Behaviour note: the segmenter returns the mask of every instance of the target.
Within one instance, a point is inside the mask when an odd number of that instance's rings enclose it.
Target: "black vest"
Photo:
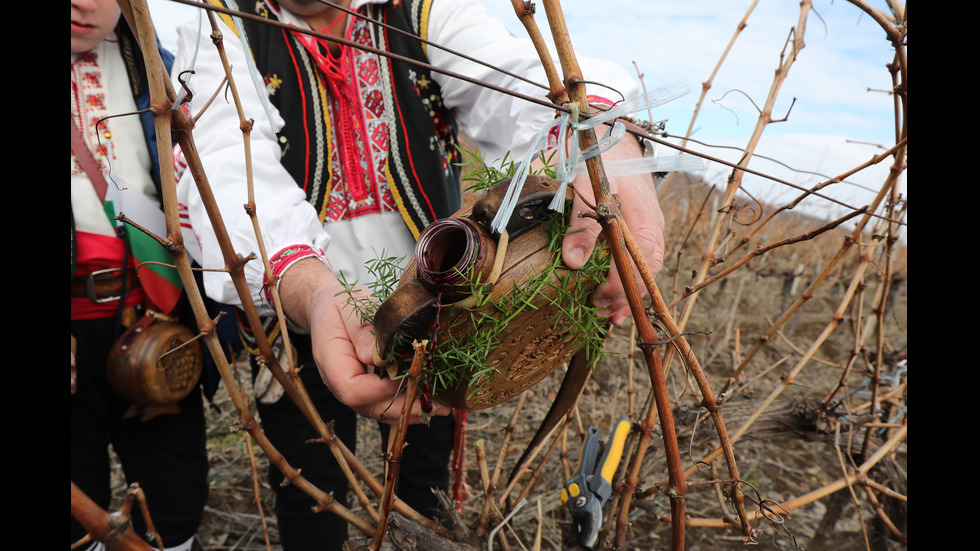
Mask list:
[[[381,84],[389,120],[388,183],[403,219],[415,238],[430,222],[450,215],[460,208],[461,199],[455,119],[443,103],[440,90],[427,69],[379,57]],[[265,80],[276,77],[278,88],[270,99],[286,123],[279,135],[283,165],[306,192],[307,199],[320,214],[322,222],[331,187],[329,114],[323,77],[303,46],[291,32],[244,18],[242,22],[258,70]],[[404,0],[369,7],[370,17],[418,36],[424,32],[421,22],[427,18],[430,0]],[[379,49],[424,62],[428,61],[422,44],[411,38],[371,24],[372,44]],[[272,19],[277,18],[262,0],[219,0],[230,8]],[[230,28],[235,29],[228,17],[222,15]]]

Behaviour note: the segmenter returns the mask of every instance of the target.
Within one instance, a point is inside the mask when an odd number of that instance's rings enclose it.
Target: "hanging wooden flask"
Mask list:
[[[132,404],[124,417],[140,416],[144,422],[158,415],[179,412],[178,402],[190,393],[198,383],[203,367],[203,352],[199,341],[193,339],[195,335],[186,327],[180,324],[156,319],[150,315],[145,315],[118,339],[111,350],[107,367],[109,382],[118,395]]]
[[[406,355],[412,341],[428,339],[434,348],[430,356],[438,362],[448,356],[446,347],[479,346],[481,350],[467,350],[477,356],[486,355],[482,365],[461,367],[454,387],[440,390],[437,397],[453,407],[475,410],[491,407],[523,392],[569,360],[586,339],[562,311],[558,296],[581,284],[561,263],[548,277],[541,276],[560,253],[550,250],[548,205],[559,188],[558,181],[539,176],[529,176],[507,228],[507,240],[492,234],[490,224],[502,202],[509,180],[496,184],[469,208],[459,211],[450,218],[434,222],[420,235],[415,252],[396,289],[379,307],[374,322],[377,337],[375,345],[376,363],[386,365],[393,355]],[[479,339],[467,338],[477,334],[484,335]]]

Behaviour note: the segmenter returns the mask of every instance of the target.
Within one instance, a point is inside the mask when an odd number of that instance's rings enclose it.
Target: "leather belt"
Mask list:
[[[86,297],[96,303],[103,303],[117,301],[123,298],[124,285],[127,293],[139,285],[135,272],[131,269],[117,268],[110,268],[93,272],[84,276],[76,276],[71,279],[71,297],[76,298]]]

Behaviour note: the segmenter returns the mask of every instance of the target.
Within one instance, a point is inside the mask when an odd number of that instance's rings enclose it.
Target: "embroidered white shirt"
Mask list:
[[[272,105],[268,115],[259,94],[268,94],[268,89],[252,87],[242,44],[222,22],[225,50],[235,75],[246,118],[256,119],[251,135],[253,177],[258,218],[268,254],[300,245],[322,252],[335,273],[362,284],[370,280],[364,262],[379,257],[383,248],[388,256],[411,256],[415,243],[398,212],[385,212],[321,225],[305,195],[279,162],[281,150],[275,132],[285,124]],[[441,87],[445,105],[453,110],[462,128],[474,139],[488,161],[501,158],[507,150],[521,156],[542,127],[554,118],[553,110],[434,72],[432,77]],[[543,84],[547,82],[530,40],[514,38],[502,23],[488,16],[483,6],[474,0],[433,1],[424,38]],[[237,252],[243,255],[258,251],[251,224],[242,207],[246,197],[242,139],[235,107],[221,98],[210,106],[194,130],[195,142]],[[190,113],[195,114],[219,86],[224,72],[209,37],[210,29],[206,22],[200,28],[196,19],[178,28],[178,53],[173,72],[175,86],[180,87],[175,77],[191,66],[196,53],[196,74],[192,81],[195,94]],[[542,98],[547,91],[430,46],[426,49],[432,65]],[[178,199],[188,207],[191,223],[201,243],[204,267],[219,267],[224,265],[213,231],[189,174],[183,176],[178,187]],[[582,59],[583,73],[590,79],[606,83],[630,98],[639,90],[627,72],[613,64]],[[225,273],[205,272],[207,294],[222,303],[240,304],[230,278]],[[258,260],[247,264],[244,273],[257,308],[264,314],[273,312],[262,291],[264,275]],[[309,29],[303,20],[281,9],[280,20]],[[354,0],[351,8],[356,10],[368,3],[381,3],[385,0]]]

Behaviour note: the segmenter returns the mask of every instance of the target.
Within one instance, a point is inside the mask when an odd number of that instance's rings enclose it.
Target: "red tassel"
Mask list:
[[[452,497],[456,504],[457,511],[462,511],[463,503],[473,495],[472,491],[466,483],[465,474],[465,456],[466,444],[465,431],[467,414],[467,410],[463,409],[454,409],[453,412],[455,420],[455,434],[453,454],[451,460],[452,480]]]

